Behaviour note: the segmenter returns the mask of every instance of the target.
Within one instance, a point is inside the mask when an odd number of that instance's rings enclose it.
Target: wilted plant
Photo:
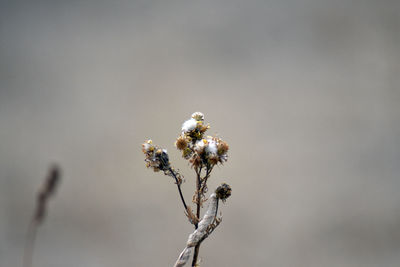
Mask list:
[[[202,219],[201,216],[201,209],[207,200],[205,195],[208,191],[207,182],[214,167],[227,161],[228,144],[218,137],[214,136],[205,136],[205,133],[210,127],[204,123],[204,115],[199,112],[194,112],[190,119],[184,122],[182,126],[182,131],[175,143],[176,148],[182,152],[182,157],[187,160],[196,173],[196,186],[192,200],[196,207],[196,212],[186,203],[182,193],[181,186],[184,180],[182,175],[175,169],[171,166],[167,150],[154,145],[152,140],[147,140],[142,146],[142,150],[145,155],[145,160],[147,168],[151,168],[156,172],[163,171],[165,175],[170,176],[174,179],[187,216],[190,223],[194,225],[195,231],[189,237],[186,246],[178,258],[174,266],[184,266],[190,258],[192,248],[194,247],[194,253],[192,261],[192,266],[199,266],[198,260],[200,245],[215,229],[220,223],[222,218],[217,216],[219,200],[225,201],[231,194],[231,190],[230,186],[224,183],[220,186],[210,195],[208,207]]]

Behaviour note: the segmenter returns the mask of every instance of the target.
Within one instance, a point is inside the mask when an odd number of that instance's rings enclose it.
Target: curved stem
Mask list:
[[[210,176],[210,174],[213,168],[213,166],[209,167],[210,166],[207,166],[205,178],[204,176],[203,181],[200,192],[202,196],[205,192],[204,191],[207,185],[207,183],[206,185],[208,179]]]
[[[203,238],[199,240],[199,244],[200,244],[215,230],[219,223],[215,226],[216,227],[211,228],[207,234],[203,236]],[[211,222],[211,226],[214,222],[218,222],[217,220],[217,216],[218,210],[219,200],[217,200],[216,204],[216,208],[214,216],[214,219],[212,223]]]
[[[169,170],[174,178],[176,182],[180,196],[181,199],[184,207],[185,209],[186,212],[188,209],[182,193],[180,185],[181,185],[181,183],[178,179],[176,175],[172,169],[173,168],[169,168]]]

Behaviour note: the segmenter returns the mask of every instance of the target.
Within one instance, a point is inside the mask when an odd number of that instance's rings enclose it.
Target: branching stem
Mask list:
[[[213,168],[207,165],[206,168],[206,173],[204,177],[205,178],[201,178],[201,174],[202,166],[200,166],[200,168],[197,172],[196,170],[197,178],[197,218],[200,218],[200,210],[202,201],[201,198],[203,196],[204,192],[204,188],[206,187],[206,183],[209,176]],[[197,261],[199,253],[201,242],[200,242],[195,246],[192,264],[192,266],[196,266]],[[199,224],[195,224],[195,228],[197,229]]]

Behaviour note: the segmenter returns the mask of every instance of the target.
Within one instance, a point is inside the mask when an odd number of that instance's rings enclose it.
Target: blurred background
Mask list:
[[[186,178],[183,188],[186,199],[191,200],[194,186],[194,172],[173,146],[182,124],[195,111],[202,111],[211,126],[209,133],[218,135],[230,144],[229,161],[215,170],[209,184],[211,190],[224,181],[233,187],[232,197],[221,207],[223,222],[203,244],[200,253],[203,266],[280,266],[284,267],[359,266],[399,266],[400,260],[400,57],[400,1],[294,0],[247,1],[129,1],[125,0],[105,1],[18,1],[0,1],[0,267],[21,266],[27,226],[34,208],[34,199],[51,163],[56,162],[63,168],[63,180],[55,198],[51,199],[48,217],[38,231],[33,267],[172,266],[183,247],[192,228],[184,215],[176,188],[171,178],[145,168],[141,145],[147,138],[168,149],[172,163]]]

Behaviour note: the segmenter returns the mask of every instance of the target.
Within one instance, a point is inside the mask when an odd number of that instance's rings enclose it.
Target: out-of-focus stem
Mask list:
[[[37,196],[36,203],[36,207],[27,231],[26,241],[23,258],[23,267],[31,267],[32,265],[33,253],[35,242],[37,230],[38,226],[45,220],[48,199],[55,193],[56,188],[60,181],[61,173],[60,169],[57,165],[53,165],[49,170],[46,178],[43,185],[39,191]]]
[[[32,220],[28,227],[24,252],[23,263],[23,267],[31,267],[32,265],[33,257],[33,253],[35,242],[38,224],[37,220]]]

